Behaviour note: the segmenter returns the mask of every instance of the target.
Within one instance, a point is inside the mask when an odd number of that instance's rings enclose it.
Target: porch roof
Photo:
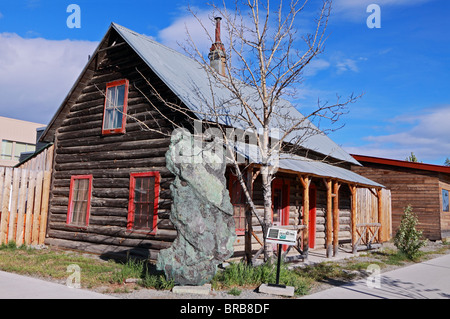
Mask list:
[[[324,162],[310,159],[300,156],[292,154],[282,153],[272,157],[271,162],[274,166],[278,166],[279,171],[291,172],[297,174],[303,174],[323,178],[329,178],[352,184],[355,184],[361,187],[372,188],[384,188],[385,186],[369,179],[354,172],[341,167]],[[257,164],[261,164],[261,158],[257,147],[258,146],[240,143],[236,143],[234,148],[237,153],[248,159],[250,163]]]

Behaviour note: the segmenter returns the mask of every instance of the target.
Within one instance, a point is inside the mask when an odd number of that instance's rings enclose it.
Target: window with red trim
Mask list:
[[[113,82],[107,84],[106,91],[106,95],[104,109],[104,114],[102,128],[102,134],[109,134],[124,133],[125,131],[127,109],[128,97],[129,81],[125,79]]]
[[[159,192],[160,176],[159,172],[148,172],[144,173],[130,173],[130,184],[129,207],[127,229],[148,232],[152,233],[156,232]]]
[[[90,210],[91,195],[92,189],[92,175],[81,175],[79,176],[72,176],[70,186],[69,202],[67,218],[67,224],[75,226],[79,226],[83,227],[88,226],[89,222]]]
[[[235,230],[237,235],[241,235],[245,233],[245,224],[246,218],[245,214],[246,206],[246,202],[245,195],[239,181],[237,177],[231,174],[230,175],[230,183],[229,190],[231,202],[233,206],[233,216],[235,221],[235,225],[236,229]]]

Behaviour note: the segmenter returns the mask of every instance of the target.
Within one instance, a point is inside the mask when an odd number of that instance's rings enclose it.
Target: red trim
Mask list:
[[[446,173],[450,174],[450,166],[445,166],[430,164],[419,163],[399,160],[374,157],[369,156],[357,155],[351,154],[358,162],[364,162],[381,164],[394,166],[410,168],[437,172]]]
[[[79,175],[75,176],[71,177],[70,187],[69,200],[67,217],[66,222],[69,225],[79,227],[79,225],[75,225],[71,224],[72,217],[73,213],[73,188],[75,180],[86,179],[90,180],[89,181],[88,198],[87,206],[86,217],[85,227],[89,226],[90,210],[91,199],[92,189],[92,185],[93,175]]]
[[[123,108],[122,124],[121,128],[111,129],[104,129],[106,112],[107,99],[105,96],[104,108],[104,112],[102,124],[102,134],[105,135],[120,134],[125,133],[126,119],[127,109],[128,105],[128,101],[129,81],[126,79],[122,79],[124,80],[120,80],[108,83],[106,86],[106,95],[107,97],[108,89],[110,88],[118,86],[125,85],[124,103]]]
[[[160,178],[160,172],[145,172],[143,173],[130,173],[130,187],[129,200],[128,211],[127,230],[129,231],[142,232],[146,234],[155,235],[157,231],[158,208],[159,200]],[[154,205],[152,225],[152,229],[134,229],[135,211],[135,206],[134,201],[135,197],[136,178],[140,177],[155,177],[155,192]]]

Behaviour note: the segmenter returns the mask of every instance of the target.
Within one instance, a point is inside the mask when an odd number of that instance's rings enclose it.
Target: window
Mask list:
[[[75,226],[79,226],[83,227],[88,226],[89,222],[90,204],[91,199],[92,181],[92,175],[83,175],[81,176],[72,176],[70,186],[69,203],[67,219],[67,224]]]
[[[21,153],[26,152],[34,152],[36,149],[35,145],[17,142],[15,142],[14,151],[14,160],[20,160],[20,157]]]
[[[230,186],[229,188],[231,203],[233,206],[233,216],[235,221],[236,233],[238,235],[243,235],[245,232],[245,225],[246,217],[245,213],[246,209],[246,202],[245,195],[239,181],[237,177],[231,174],[230,175]]]
[[[2,143],[1,155],[1,159],[8,160],[12,160],[19,161],[20,157],[21,152],[34,152],[36,148],[37,147],[33,144],[24,143],[5,140],[3,140]]]
[[[159,172],[147,172],[145,173],[130,173],[130,184],[129,207],[127,229],[130,230],[142,231],[148,233],[156,233],[158,205],[159,193],[160,176]]]
[[[13,148],[13,142],[5,140],[3,140],[2,143],[2,148],[1,159],[8,160],[12,160]]]
[[[449,202],[449,191],[444,189],[442,189],[442,208],[444,212],[448,212],[450,211]]]
[[[121,80],[107,84],[106,93],[103,122],[102,133],[106,134],[125,133],[126,116],[127,110],[128,92],[129,84],[128,80]]]

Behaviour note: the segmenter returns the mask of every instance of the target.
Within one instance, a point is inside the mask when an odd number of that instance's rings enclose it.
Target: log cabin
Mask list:
[[[170,143],[170,133],[174,128],[174,123],[189,127],[189,118],[196,117],[202,120],[202,113],[196,111],[202,102],[199,98],[211,94],[211,81],[196,61],[149,38],[119,25],[112,23],[98,47],[42,135],[41,141],[55,144],[47,237],[46,244],[105,255],[134,255],[156,260],[159,250],[169,248],[177,233],[169,218],[171,206],[170,185],[174,178],[166,167],[165,155]],[[355,252],[358,248],[358,215],[369,213],[377,215],[377,221],[391,222],[383,216],[382,208],[357,210],[356,199],[357,188],[370,189],[381,198],[382,185],[350,171],[350,165],[361,165],[325,134],[316,134],[303,144],[305,152],[281,159],[278,172],[273,184],[273,224],[282,227],[290,227],[299,231],[298,251],[305,257],[309,249],[326,248],[328,256],[338,253],[339,244],[351,242]],[[257,217],[249,213],[239,185],[230,167],[227,171],[228,188],[234,209],[237,237],[235,245],[235,257],[253,258],[258,255],[263,239]],[[263,213],[263,200],[261,188],[261,178],[258,174],[259,163],[250,152],[242,152],[247,162],[246,178],[259,214]],[[154,95],[161,95],[173,105],[179,105],[186,112],[175,112]],[[227,93],[221,86],[214,86],[213,97],[227,99]],[[224,59],[221,54],[212,54],[220,46],[212,46],[211,65],[221,65],[214,58]],[[286,108],[294,116],[303,116],[289,103]],[[383,227],[379,228],[378,241],[385,239],[382,235]],[[219,119],[227,126],[228,119]]]
[[[398,229],[405,209],[408,205],[411,205],[419,220],[418,229],[422,230],[425,237],[431,240],[438,240],[445,239],[450,237],[450,214],[448,197],[450,190],[450,167],[446,166],[428,164],[391,159],[360,155],[352,155],[364,166],[352,166],[353,171],[385,185],[391,191],[392,213],[392,226],[394,235]]]

